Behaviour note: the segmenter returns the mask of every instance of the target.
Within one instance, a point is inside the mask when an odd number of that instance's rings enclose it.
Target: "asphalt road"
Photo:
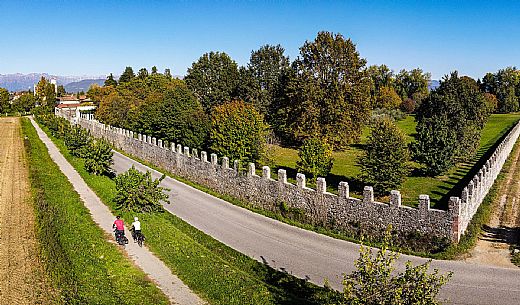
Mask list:
[[[171,204],[165,204],[166,209],[207,234],[238,251],[278,269],[282,269],[300,278],[305,278],[321,286],[326,278],[336,289],[341,289],[342,273],[348,273],[354,269],[354,262],[360,253],[358,244],[332,238],[285,224],[236,206],[186,185],[167,176],[162,182],[163,186],[170,189],[169,195]],[[453,279],[441,290],[441,298],[448,299],[450,304],[487,304],[520,305],[520,268],[510,269],[471,264],[461,261],[441,261],[437,260],[432,262],[432,267],[444,272],[454,271]],[[154,177],[160,177],[161,174],[117,152],[114,155],[114,171],[119,172],[125,171],[133,165],[138,169],[143,171],[150,170]],[[408,259],[418,264],[427,260],[411,256],[401,255],[398,268],[402,268]]]

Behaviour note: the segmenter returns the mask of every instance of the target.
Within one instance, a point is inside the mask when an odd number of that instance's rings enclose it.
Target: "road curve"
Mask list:
[[[300,278],[306,278],[317,284],[322,284],[327,278],[333,287],[341,289],[342,273],[353,271],[353,263],[359,256],[359,245],[351,242],[336,239],[288,225],[241,208],[175,180],[167,176],[160,185],[170,189],[169,196],[171,204],[166,204],[165,209],[178,216],[193,226],[234,249],[278,269],[282,269]],[[520,305],[520,269],[511,269],[471,264],[460,261],[446,261],[434,260],[431,266],[443,272],[454,271],[453,279],[441,290],[441,298],[448,299],[450,304],[491,304]],[[161,174],[115,151],[114,156],[114,170],[119,173],[133,166],[142,171],[151,171],[154,177],[159,177]],[[425,259],[401,254],[398,265],[402,268],[405,261],[410,260],[416,263],[424,262]]]

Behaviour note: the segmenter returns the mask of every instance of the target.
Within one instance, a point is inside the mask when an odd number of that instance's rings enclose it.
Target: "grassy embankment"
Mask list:
[[[447,174],[437,177],[426,177],[418,175],[414,170],[407,178],[400,189],[403,199],[403,204],[413,206],[418,205],[418,195],[427,193],[431,199],[432,207],[445,209],[449,197],[460,195],[461,187],[471,179],[475,172],[475,167],[480,167],[489,155],[491,149],[495,147],[520,118],[520,114],[492,114],[483,130],[478,152],[471,162],[459,164],[450,170]],[[356,163],[362,152],[370,131],[367,127],[363,133],[361,144],[353,145],[344,151],[333,153],[334,165],[330,174],[326,177],[329,191],[337,194],[337,187],[340,181],[350,182],[351,194],[355,197],[361,197],[364,184],[359,180],[360,166]],[[298,150],[276,146],[274,147],[276,166],[272,173],[276,173],[278,168],[287,169],[289,182],[295,183],[296,169],[296,162],[298,158]],[[397,126],[401,128],[411,142],[415,135],[415,129],[416,123],[413,116],[407,116],[404,120],[398,121]],[[413,164],[413,168],[418,168],[418,164]]]
[[[93,221],[88,211],[68,180],[50,157],[45,146],[38,137],[35,129],[27,119],[22,119],[23,132],[26,137],[25,144],[29,160],[30,174],[37,226],[37,236],[41,245],[41,254],[51,281],[60,292],[63,303],[72,304],[169,304],[166,296],[146,278],[145,274],[133,265],[115,245],[108,242],[105,234]]]
[[[284,273],[279,272],[244,255],[230,248],[191,226],[174,215],[168,213],[138,214],[143,225],[143,232],[146,237],[146,245],[176,274],[193,290],[212,304],[230,305],[235,304],[321,304],[325,300],[337,294]],[[84,160],[70,155],[62,140],[50,136],[66,158],[108,207],[115,211],[113,200],[115,193],[115,183],[110,177],[90,175],[84,168]],[[136,213],[127,213],[118,211],[129,224]]]

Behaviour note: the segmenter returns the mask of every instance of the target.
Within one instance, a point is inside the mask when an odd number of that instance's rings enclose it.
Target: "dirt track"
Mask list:
[[[34,217],[31,202],[28,171],[19,118],[0,118],[0,305],[21,304],[48,304],[49,293],[44,280],[42,268],[38,258],[37,243],[34,230]]]
[[[510,245],[517,242],[520,232],[520,146],[517,145],[512,152],[513,159],[510,167],[499,189],[499,196],[497,202],[493,202],[493,209],[490,221],[484,228],[484,232],[478,241],[476,246],[466,260],[471,262],[510,268],[518,268],[511,262]]]

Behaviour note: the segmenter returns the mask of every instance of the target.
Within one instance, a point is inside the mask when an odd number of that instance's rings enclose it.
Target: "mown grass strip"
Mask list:
[[[37,236],[41,245],[41,251],[49,275],[55,287],[59,288],[63,303],[70,304],[168,304],[169,302],[165,295],[147,279],[145,274],[134,266],[115,245],[108,242],[105,234],[93,221],[88,211],[68,180],[49,156],[46,148],[28,119],[22,119],[22,125],[29,162],[32,191],[35,203],[35,212],[37,223]]]
[[[107,206],[115,212],[121,214],[127,223],[131,222],[134,216],[138,216],[141,220],[143,233],[146,237],[145,244],[186,284],[193,290],[212,304],[232,305],[233,304],[323,304],[325,300],[339,296],[336,292],[319,287],[301,279],[296,278],[288,274],[277,271],[242,254],[230,248],[188,224],[174,215],[166,212],[162,213],[139,214],[116,211],[113,199],[115,195],[115,182],[108,177],[91,175],[84,169],[84,160],[73,156],[69,153],[62,140],[51,136],[47,129],[42,126],[66,158]]]

